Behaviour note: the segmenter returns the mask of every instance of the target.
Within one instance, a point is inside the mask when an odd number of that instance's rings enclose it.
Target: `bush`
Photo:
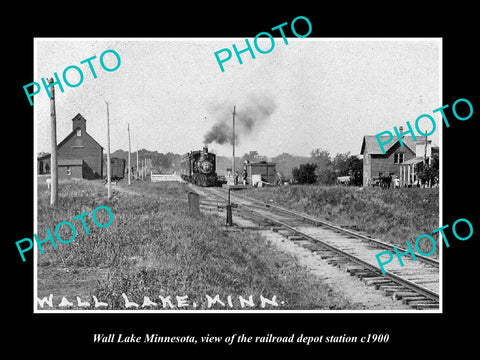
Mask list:
[[[317,176],[315,172],[317,165],[308,163],[306,164],[301,164],[298,168],[294,168],[292,171],[292,175],[295,183],[302,184],[312,184],[316,182],[317,180]]]

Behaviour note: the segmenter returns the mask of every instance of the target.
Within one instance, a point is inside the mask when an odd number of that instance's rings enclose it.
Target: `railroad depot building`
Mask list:
[[[58,178],[61,179],[79,178],[88,179],[95,179],[103,177],[103,147],[91,136],[86,131],[86,120],[81,114],[77,114],[72,120],[73,129],[71,133],[61,142],[57,146]],[[37,158],[37,166],[38,174],[49,174],[51,167],[51,156],[49,154],[44,156]]]
[[[432,152],[438,152],[438,147],[432,147],[432,141],[423,136],[416,136],[416,141],[410,136],[404,136],[402,139],[404,146],[402,146],[396,137],[388,144],[384,145],[385,154],[383,154],[375,136],[371,135],[367,135],[363,137],[361,150],[360,154],[363,155],[363,186],[372,185],[375,180],[381,177],[388,176],[396,177],[399,181],[400,186],[416,185],[417,179],[418,165],[423,162],[425,153],[431,163],[432,157]],[[381,136],[381,141],[385,141],[390,137],[386,136]]]
[[[244,165],[247,177],[246,181],[248,185],[255,186],[262,186],[263,183],[270,184],[275,184],[277,179],[276,164],[263,161],[258,162],[249,162]]]

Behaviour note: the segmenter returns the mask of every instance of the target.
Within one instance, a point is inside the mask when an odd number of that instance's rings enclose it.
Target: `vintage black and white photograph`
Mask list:
[[[351,313],[378,312],[439,313],[442,309],[442,231],[441,227],[442,151],[443,110],[451,123],[469,115],[469,101],[461,100],[442,110],[442,38],[322,38],[294,36],[285,29],[286,39],[277,33],[251,38],[34,38],[34,80],[25,90],[25,107],[34,102],[35,236],[17,244],[19,258],[34,262],[34,312],[158,312]],[[458,238],[468,237],[468,222],[455,223]],[[299,18],[297,32],[304,35],[307,29]]]

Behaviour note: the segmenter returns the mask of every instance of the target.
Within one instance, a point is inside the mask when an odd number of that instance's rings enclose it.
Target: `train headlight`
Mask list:
[[[208,161],[205,161],[201,163],[200,167],[202,171],[202,172],[207,173],[211,172],[213,168],[213,167],[212,163]]]

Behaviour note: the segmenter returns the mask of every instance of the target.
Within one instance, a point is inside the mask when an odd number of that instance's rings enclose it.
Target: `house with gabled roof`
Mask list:
[[[363,186],[371,185],[374,180],[379,178],[388,176],[395,177],[400,180],[400,186],[416,184],[417,178],[415,171],[416,165],[424,161],[424,155],[426,150],[426,157],[431,159],[431,141],[424,136],[416,136],[416,141],[410,136],[406,136],[402,137],[403,147],[396,136],[390,143],[384,145],[385,154],[383,154],[375,135],[364,135],[360,154],[363,155]],[[382,142],[388,141],[389,136],[380,136]],[[403,128],[399,128],[401,133]]]
[[[86,132],[86,120],[81,114],[77,114],[72,120],[72,132],[65,137],[57,146],[57,152],[58,174],[59,179],[77,178],[94,179],[103,177],[103,147],[90,135]],[[51,164],[50,163],[50,153],[37,159],[38,169],[38,174],[46,174],[50,173]]]

